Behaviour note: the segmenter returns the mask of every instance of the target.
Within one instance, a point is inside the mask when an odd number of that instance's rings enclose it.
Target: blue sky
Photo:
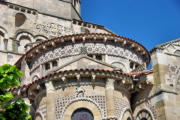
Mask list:
[[[153,47],[159,44],[172,40],[176,39],[180,37],[180,0],[81,0],[82,5],[81,8],[82,17],[84,21],[86,21],[102,25],[114,32],[122,36],[128,37],[137,41],[143,45],[149,50]]]

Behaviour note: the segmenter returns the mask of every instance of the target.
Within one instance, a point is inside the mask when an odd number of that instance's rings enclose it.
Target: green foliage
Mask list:
[[[30,114],[29,116],[26,111],[30,110],[29,109],[29,107],[25,104],[23,99],[21,98],[19,98],[14,102],[5,106],[5,110],[2,114],[3,117],[1,118],[0,119],[5,120],[27,120],[31,118]]]
[[[23,74],[21,70],[20,72],[16,67],[17,66],[8,65],[10,64],[6,64],[0,67],[0,88],[3,92],[4,91],[8,89],[13,87],[21,85],[20,84],[20,83],[18,79]]]
[[[24,100],[22,98],[18,98],[15,100],[13,95],[12,94],[12,93],[6,91],[10,88],[12,88],[16,86],[19,86],[20,84],[19,80],[18,80],[23,73],[16,68],[16,66],[11,66],[13,65],[4,64],[6,65],[0,66],[0,120],[26,120],[31,119],[31,116],[26,112],[29,110],[29,106],[25,104]]]

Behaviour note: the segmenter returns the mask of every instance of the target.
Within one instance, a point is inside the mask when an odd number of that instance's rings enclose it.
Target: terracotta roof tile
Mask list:
[[[53,74],[48,74],[47,76],[40,78],[39,79],[32,82],[33,83],[26,84],[22,86],[15,87],[7,90],[9,92],[16,91],[14,90],[20,89],[26,87],[28,90],[30,86],[38,82],[44,80],[42,79],[48,78],[57,74],[69,72],[85,71],[96,71],[103,72],[114,73],[124,75],[128,77],[134,78],[135,77],[139,77],[143,75],[147,75],[153,73],[153,72],[152,68],[151,70],[148,70],[140,72],[127,73],[123,73],[118,71],[112,71],[101,69],[76,69],[72,70],[68,70],[57,72],[51,73]]]
[[[85,37],[83,36],[94,35],[94,36],[99,35],[107,36],[111,37],[109,36],[116,37],[128,40],[131,44],[131,42],[135,43],[140,46],[144,49],[148,58],[147,57],[148,60],[147,61],[149,64],[150,58],[150,56],[148,50],[142,45],[136,41],[122,36],[120,36],[113,34],[98,33],[79,33],[81,34],[77,34],[67,35],[55,38],[45,41],[42,42],[33,47],[28,51],[25,53],[27,54],[25,54],[15,63],[16,65],[20,63],[23,58],[28,54],[30,53],[36,48],[42,45],[51,41],[57,41],[63,38],[63,39],[66,38],[71,37],[69,38],[74,37],[81,36]]]

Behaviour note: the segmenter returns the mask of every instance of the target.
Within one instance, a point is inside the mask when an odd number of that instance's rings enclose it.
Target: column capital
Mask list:
[[[54,87],[52,83],[52,81],[47,81],[49,82],[45,83],[46,89],[48,93],[50,93],[54,91]]]
[[[113,89],[114,91],[114,84],[115,80],[111,78],[108,78],[106,82],[106,89]]]

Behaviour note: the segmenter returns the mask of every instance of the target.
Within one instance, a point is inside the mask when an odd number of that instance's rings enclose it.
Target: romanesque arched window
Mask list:
[[[23,36],[20,38],[18,51],[21,52],[25,52],[26,50],[26,45],[30,43],[31,41],[29,37],[27,36]]]
[[[18,33],[16,40],[17,38],[18,44],[18,52],[21,53],[25,53],[27,49],[27,45],[32,42],[33,42],[33,36],[31,34],[27,33],[20,33],[19,35]]]
[[[121,72],[127,72],[126,68],[125,68],[124,64],[123,64],[119,62],[113,62],[112,65],[115,66],[115,70],[117,70]]]
[[[0,50],[8,50],[8,42],[7,35],[7,31],[0,27]]]
[[[50,63],[45,63],[45,70],[49,70],[50,68]]]
[[[136,120],[153,120],[151,114],[146,110],[141,110],[138,114],[136,118]]]
[[[52,62],[52,67],[57,67],[58,66],[58,62],[55,60],[53,61]]]
[[[94,120],[94,118],[92,112],[87,109],[83,108],[79,108],[81,109],[77,109],[72,115],[71,120]]]
[[[3,48],[4,44],[4,34],[1,30],[0,32],[0,50],[3,50],[4,46]]]

